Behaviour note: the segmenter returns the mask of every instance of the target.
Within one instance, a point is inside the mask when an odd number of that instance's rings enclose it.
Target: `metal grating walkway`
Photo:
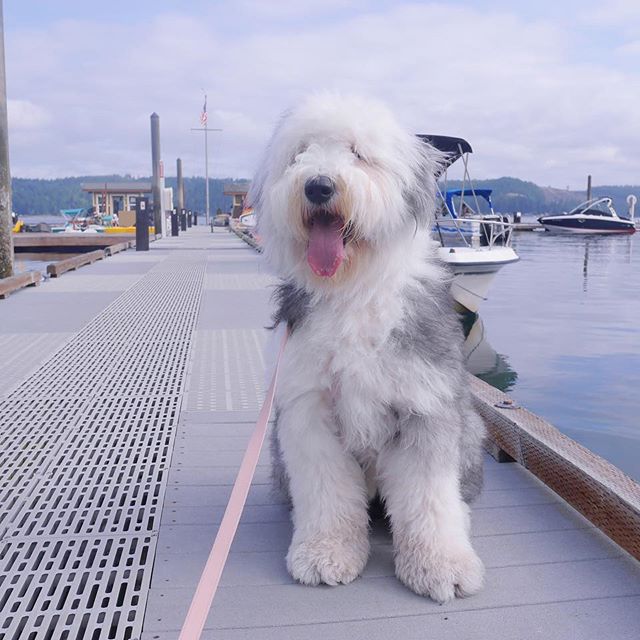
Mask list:
[[[126,639],[140,637],[157,542],[160,519],[194,329],[197,320],[206,267],[206,252],[179,249],[167,253],[154,246],[146,261],[134,260],[135,254],[121,254],[80,273],[65,275],[63,293],[75,292],[78,309],[87,294],[82,285],[92,283],[103,291],[114,291],[117,297],[75,334],[52,334],[51,340],[65,343],[24,377],[0,402],[0,640],[80,639]],[[16,360],[32,358],[33,347],[12,342],[17,352],[2,368],[3,375],[16,373]],[[38,336],[39,342],[47,342],[46,334]],[[66,311],[72,316],[76,310],[73,305]],[[47,314],[47,303],[40,311]]]

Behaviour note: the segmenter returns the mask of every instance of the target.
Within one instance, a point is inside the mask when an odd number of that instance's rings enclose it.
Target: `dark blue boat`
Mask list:
[[[586,201],[568,213],[557,215],[542,216],[537,219],[548,231],[555,233],[608,234],[633,234],[636,229],[633,219],[622,217],[618,215],[613,207],[611,197],[602,197]]]

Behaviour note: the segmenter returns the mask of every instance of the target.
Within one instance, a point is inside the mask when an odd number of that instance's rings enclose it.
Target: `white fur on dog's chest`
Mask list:
[[[327,387],[340,435],[346,447],[355,452],[367,449],[380,450],[392,435],[395,429],[391,415],[391,404],[398,395],[398,387],[404,375],[388,341],[389,325],[390,317],[381,317],[365,308],[355,318],[352,313],[347,321],[329,310],[318,311],[307,321],[304,331],[315,347],[310,351],[317,356],[319,378]]]

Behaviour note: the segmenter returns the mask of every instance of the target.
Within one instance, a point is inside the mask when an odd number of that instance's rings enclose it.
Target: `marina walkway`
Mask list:
[[[232,234],[195,226],[185,234],[153,243],[148,253],[125,252],[0,301],[0,640],[112,639],[176,640],[225,505],[264,390],[262,350],[269,318],[270,277],[262,273],[260,257]],[[291,532],[287,508],[269,493],[269,452],[264,452],[203,638],[210,640],[323,639],[524,639],[637,640],[640,627],[640,567],[521,467],[486,460],[486,488],[473,510],[474,545],[487,566],[486,587],[478,596],[441,606],[408,592],[394,577],[389,532],[375,525],[372,554],[364,576],[349,586],[308,588],[292,583],[283,563]]]

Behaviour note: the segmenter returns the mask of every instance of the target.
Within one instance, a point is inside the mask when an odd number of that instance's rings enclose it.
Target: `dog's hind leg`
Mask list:
[[[449,419],[412,415],[402,420],[400,433],[381,453],[378,460],[381,490],[392,525],[396,574],[403,583],[419,595],[427,595],[439,602],[451,600],[455,595],[462,596],[477,592],[482,586],[484,567],[471,546],[469,511],[460,494],[459,477],[459,453],[458,438],[451,436],[459,427],[460,415],[452,409]]]
[[[351,582],[363,571],[369,554],[367,496],[363,470],[354,457],[347,453],[334,431],[331,410],[321,392],[308,392],[282,408],[278,419],[278,436],[288,477],[293,509],[294,534],[287,556],[287,566],[293,578],[305,584],[316,585],[321,582],[332,585]]]

